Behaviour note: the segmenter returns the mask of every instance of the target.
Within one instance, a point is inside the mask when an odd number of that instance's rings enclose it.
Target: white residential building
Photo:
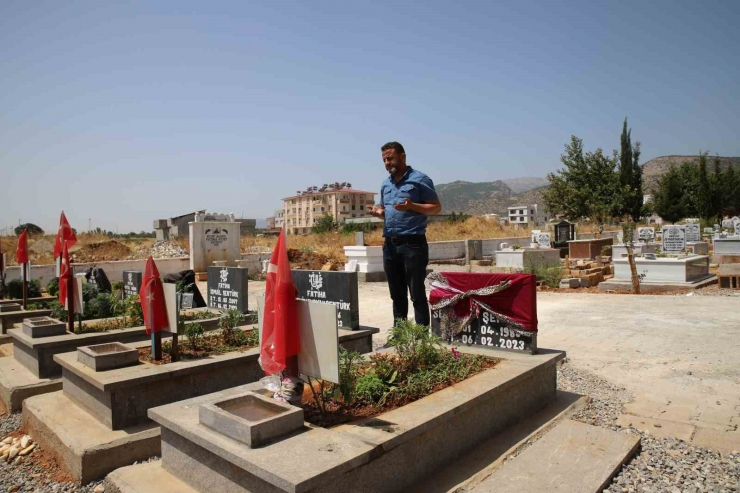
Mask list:
[[[508,218],[510,225],[518,227],[527,227],[531,228],[546,225],[552,215],[548,213],[544,207],[535,204],[527,206],[524,205],[508,207]]]

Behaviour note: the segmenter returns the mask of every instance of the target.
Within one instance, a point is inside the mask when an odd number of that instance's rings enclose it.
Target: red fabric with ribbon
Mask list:
[[[449,286],[463,292],[495,285],[505,281],[510,281],[510,287],[500,292],[487,296],[473,296],[462,300],[455,305],[455,314],[461,318],[476,310],[477,305],[471,300],[473,298],[488,305],[494,310],[521,324],[528,331],[537,332],[536,281],[536,276],[529,274],[501,274],[442,272]],[[445,298],[453,297],[457,293],[439,288],[431,290],[429,298],[431,304],[435,304]]]
[[[300,351],[300,342],[298,325],[296,296],[297,292],[290,269],[290,265],[285,244],[285,233],[283,229],[280,234],[268,267],[262,330],[262,344],[260,350],[260,363],[266,374],[270,375],[280,372],[286,368],[288,358],[298,355]]]
[[[169,327],[162,280],[160,278],[158,270],[151,255],[147,261],[139,294],[144,320],[147,335],[159,332]]]
[[[67,248],[70,248],[76,244],[77,240],[76,236],[65,216],[64,212],[62,212],[60,218],[60,222],[57,236],[55,241],[54,250],[54,258],[59,257],[62,253],[64,243],[66,242]]]
[[[24,229],[18,240],[16,255],[18,265],[26,263],[29,261],[28,256],[27,233],[27,230]]]

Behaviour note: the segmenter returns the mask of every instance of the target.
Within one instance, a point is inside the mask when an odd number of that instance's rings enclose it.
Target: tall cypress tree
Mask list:
[[[697,211],[699,216],[704,219],[708,219],[711,218],[714,212],[712,205],[712,192],[707,171],[707,153],[701,153],[700,151],[698,169],[698,178]]]
[[[628,129],[627,117],[624,119],[622,133],[620,139],[620,155],[619,170],[620,184],[623,196],[623,205],[622,214],[631,216],[634,221],[639,221],[643,204],[642,179],[642,171],[639,165],[640,147],[639,141],[633,148],[631,141],[631,129]]]
[[[716,216],[719,224],[722,222],[725,204],[722,182],[722,176],[720,166],[720,159],[718,155],[716,155],[713,161],[713,174],[710,182],[711,188],[713,212]]]

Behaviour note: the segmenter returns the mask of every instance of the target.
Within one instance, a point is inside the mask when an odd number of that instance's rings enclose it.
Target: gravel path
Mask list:
[[[661,493],[736,492],[740,487],[740,454],[736,452],[726,456],[672,437],[658,438],[631,428],[625,429],[615,424],[623,405],[631,400],[629,393],[592,374],[574,369],[566,363],[558,368],[558,387],[562,390],[590,396],[592,401],[586,408],[574,415],[573,419],[589,424],[606,427],[616,431],[635,433],[641,435],[641,450],[623,467],[604,493],[630,493],[634,492]]]

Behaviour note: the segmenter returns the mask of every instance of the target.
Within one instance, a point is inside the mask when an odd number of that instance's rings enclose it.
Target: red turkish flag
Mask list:
[[[24,229],[18,240],[16,255],[18,264],[24,264],[29,261],[28,256],[27,234],[27,230]]]
[[[59,303],[61,303],[63,307],[67,308],[67,290],[72,288],[72,267],[69,263],[69,251],[66,242],[62,251],[62,267],[59,273]]]
[[[67,248],[71,248],[78,241],[71,227],[66,218],[64,212],[61,212],[59,227],[54,247],[54,258],[58,257],[62,254],[63,246],[63,242],[67,243]]]
[[[292,276],[285,243],[285,230],[280,232],[277,244],[272,254],[267,273],[265,302],[263,318],[262,337],[262,342],[260,350],[260,363],[266,374],[271,375],[286,369],[287,358],[298,355],[300,351],[300,343],[298,325],[296,296],[297,292]]]
[[[159,332],[169,327],[162,280],[160,279],[158,270],[151,255],[147,261],[143,277],[139,295],[147,334],[150,335],[154,333]]]

